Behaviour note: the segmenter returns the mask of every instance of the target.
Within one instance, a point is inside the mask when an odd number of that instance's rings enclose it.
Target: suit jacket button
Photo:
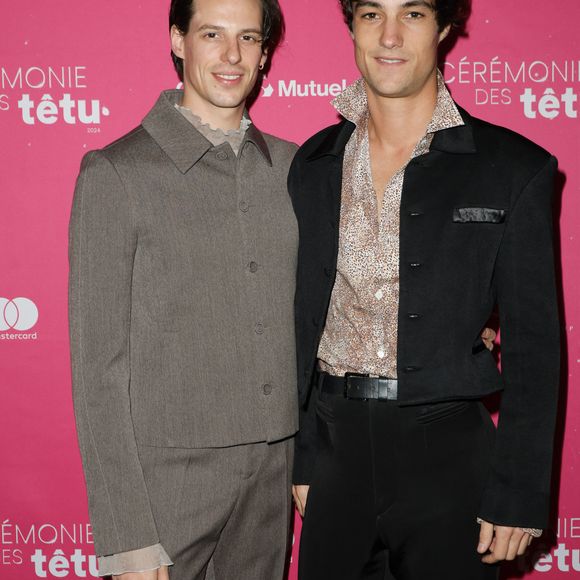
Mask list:
[[[404,367],[404,372],[408,373],[415,372],[416,372],[422,369],[421,368],[416,366],[408,366]]]
[[[319,326],[319,319],[317,317],[313,317],[312,320],[313,325],[317,327]]]
[[[270,384],[267,384],[263,385],[263,393],[266,395],[271,395],[272,391],[272,387]]]
[[[332,268],[328,267],[325,267],[324,270],[325,275],[328,277],[330,277],[332,274]]]

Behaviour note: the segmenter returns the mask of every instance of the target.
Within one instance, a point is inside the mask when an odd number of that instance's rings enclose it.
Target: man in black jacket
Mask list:
[[[340,0],[354,41],[356,61],[362,77],[333,102],[344,120],[312,137],[297,153],[288,179],[301,234],[296,302],[301,426],[296,448],[294,497],[304,518],[299,565],[301,580],[383,578],[386,550],[391,571],[397,580],[471,580],[497,578],[496,562],[523,554],[534,535],[547,525],[551,463],[559,373],[559,334],[552,240],[551,200],[557,161],[546,151],[515,133],[473,118],[453,102],[436,67],[438,45],[453,27],[463,26],[470,8],[467,0]],[[495,308],[499,311],[502,340],[502,374],[478,335]],[[502,390],[502,398],[497,432],[480,400],[486,394]]]

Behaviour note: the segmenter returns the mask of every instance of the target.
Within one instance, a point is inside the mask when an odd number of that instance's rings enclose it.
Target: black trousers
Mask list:
[[[498,578],[498,567],[482,564],[477,551],[479,526],[476,522],[479,501],[485,481],[494,439],[495,428],[487,411],[479,401],[469,401],[400,407],[393,401],[350,400],[338,395],[321,394],[314,391],[320,441],[320,451],[308,498],[302,533],[299,558],[299,580],[383,580],[390,577],[399,580],[492,580]]]

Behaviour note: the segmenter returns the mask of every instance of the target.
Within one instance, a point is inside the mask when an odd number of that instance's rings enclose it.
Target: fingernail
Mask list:
[[[479,543],[478,548],[478,552],[483,553],[485,550],[485,545],[483,543]]]

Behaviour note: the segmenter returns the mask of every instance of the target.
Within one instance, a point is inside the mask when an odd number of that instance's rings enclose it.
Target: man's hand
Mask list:
[[[113,580],[169,580],[169,574],[168,567],[163,566],[158,569],[143,572],[133,573],[127,573],[119,575],[113,575]]]
[[[490,328],[484,328],[483,333],[482,331],[481,337],[486,347],[491,351],[493,350],[494,346],[494,341],[497,335],[495,331]]]
[[[530,544],[532,540],[532,536],[518,527],[496,526],[483,520],[480,526],[480,531],[479,544],[477,549],[478,553],[483,554],[489,551],[482,559],[483,563],[492,564],[505,560],[513,560],[518,556],[523,555]]]
[[[292,485],[292,491],[293,497],[298,511],[301,516],[304,517],[308,493],[310,485]]]

